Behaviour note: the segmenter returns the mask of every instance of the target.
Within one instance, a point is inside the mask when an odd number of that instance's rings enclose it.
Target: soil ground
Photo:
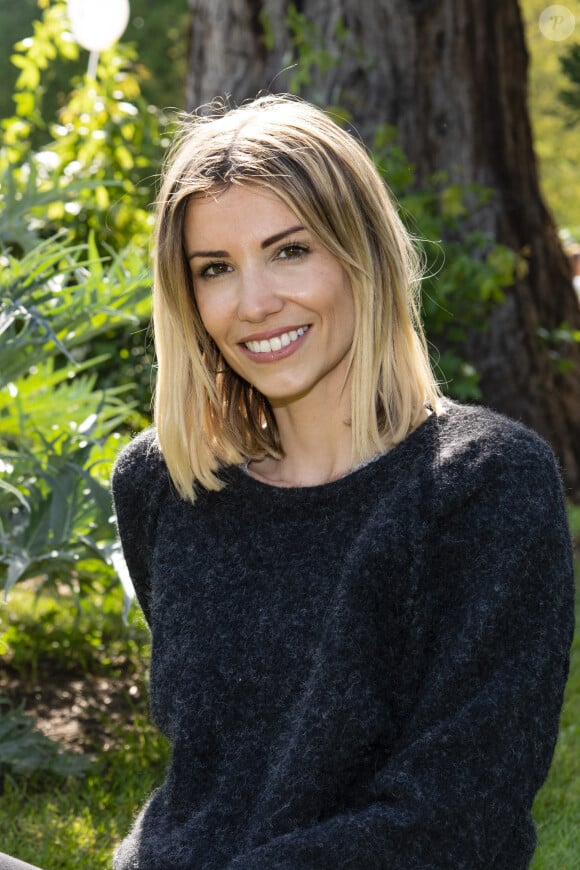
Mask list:
[[[37,727],[53,740],[57,741],[67,750],[89,754],[101,749],[106,750],[113,748],[116,741],[120,740],[123,724],[129,722],[137,710],[147,714],[147,699],[142,679],[137,679],[134,674],[124,678],[109,678],[101,676],[82,676],[66,673],[40,673],[36,682],[25,682],[4,663],[0,677],[0,697],[6,698],[12,706],[24,705],[24,712],[33,715],[37,721]]]

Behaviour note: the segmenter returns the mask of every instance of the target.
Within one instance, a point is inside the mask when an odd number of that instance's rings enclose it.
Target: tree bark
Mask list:
[[[349,110],[358,130],[368,142],[378,123],[393,123],[419,180],[436,171],[446,171],[452,180],[493,188],[493,201],[472,218],[476,227],[529,259],[529,271],[507,290],[505,302],[496,308],[486,329],[473,335],[466,352],[479,373],[484,402],[533,427],[551,442],[562,464],[569,494],[580,499],[580,344],[556,342],[552,335],[564,322],[572,330],[580,330],[580,310],[557,232],[540,192],[527,107],[527,54],[517,0],[371,0],[355,3],[348,0],[305,0],[293,4],[316,28],[321,40],[310,48],[324,48],[337,62],[328,69],[308,68],[309,79],[301,94],[321,105],[339,105]],[[188,101],[193,108],[222,93],[237,103],[264,90],[274,92],[286,91],[296,70],[287,68],[296,49],[287,25],[288,0],[190,0],[192,28]],[[308,67],[308,45],[301,56]]]

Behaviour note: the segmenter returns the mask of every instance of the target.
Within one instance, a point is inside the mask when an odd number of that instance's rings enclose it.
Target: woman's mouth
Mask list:
[[[284,332],[269,339],[244,342],[244,346],[253,353],[270,353],[281,350],[291,345],[307,332],[310,326],[306,325],[286,332]]]

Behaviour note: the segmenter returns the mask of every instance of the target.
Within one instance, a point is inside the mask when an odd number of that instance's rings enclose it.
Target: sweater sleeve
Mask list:
[[[356,812],[333,816],[311,827],[290,832],[232,860],[228,870],[325,870],[339,866],[367,870],[478,870],[527,868],[536,841],[531,815],[532,802],[547,773],[555,745],[573,628],[573,583],[571,547],[560,480],[549,447],[522,428],[517,445],[491,447],[483,457],[475,452],[461,460],[442,458],[438,476],[428,590],[422,605],[429,608],[431,630],[425,644],[420,684],[404,733],[386,764],[374,776],[372,802]]]
[[[154,539],[156,519],[162,490],[169,480],[166,468],[155,442],[155,431],[150,429],[137,436],[121,451],[114,466],[111,484],[118,531],[126,564],[140,605],[149,626],[151,622],[151,572],[150,568],[151,546]]]

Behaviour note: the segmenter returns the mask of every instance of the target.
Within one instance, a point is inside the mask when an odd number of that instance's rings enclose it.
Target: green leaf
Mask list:
[[[30,510],[29,504],[23,494],[15,487],[5,481],[0,479],[0,488],[16,498],[26,510]]]
[[[34,717],[24,714],[22,705],[12,710],[5,699],[0,698],[0,787],[5,776],[20,777],[29,777],[33,774],[42,773],[49,773],[64,777],[78,775],[89,770],[93,762],[89,757],[66,752],[57,744],[37,729]]]
[[[26,571],[30,564],[30,561],[26,555],[21,553],[15,553],[8,558],[6,563],[7,569],[4,587],[5,598],[7,598],[10,589],[25,575]]]

